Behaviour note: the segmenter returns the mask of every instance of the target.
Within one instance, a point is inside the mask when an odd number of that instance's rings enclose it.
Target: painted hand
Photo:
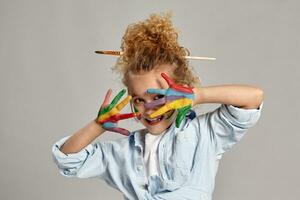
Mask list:
[[[130,132],[127,130],[123,128],[117,127],[117,122],[120,120],[126,119],[134,117],[138,115],[138,113],[133,113],[119,114],[119,112],[127,105],[131,98],[130,94],[129,96],[128,96],[117,105],[116,105],[123,95],[125,94],[126,90],[124,89],[119,92],[114,98],[110,104],[109,105],[109,101],[112,91],[113,90],[109,89],[101,106],[96,119],[96,122],[102,125],[102,127],[106,130],[122,134],[123,135],[128,136]]]
[[[149,89],[148,88],[147,93],[152,94],[157,94],[164,95],[164,97],[145,104],[145,109],[150,109],[159,106],[163,106],[156,111],[150,114],[150,118],[154,118],[167,112],[173,109],[177,110],[178,114],[176,120],[176,125],[177,129],[180,125],[180,124],[186,115],[186,114],[192,107],[194,96],[195,96],[193,91],[191,87],[187,87],[175,84],[173,80],[172,80],[164,73],[160,74],[167,82],[170,88],[166,89]]]

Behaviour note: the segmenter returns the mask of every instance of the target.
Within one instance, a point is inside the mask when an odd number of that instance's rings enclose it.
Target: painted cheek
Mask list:
[[[174,114],[175,111],[174,110],[170,112],[172,113],[169,113],[167,117],[166,118],[167,120],[171,118]]]
[[[140,120],[141,120],[142,116],[142,113],[140,112],[140,108],[139,110],[136,106],[132,106],[134,107],[134,112],[139,114],[137,114],[137,119]]]
[[[135,113],[139,111],[138,110],[134,105],[134,111]]]

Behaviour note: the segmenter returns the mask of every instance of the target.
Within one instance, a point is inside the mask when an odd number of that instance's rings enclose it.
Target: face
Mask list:
[[[141,117],[140,121],[148,130],[152,134],[156,135],[160,134],[168,128],[174,121],[176,117],[176,111],[172,110],[162,115],[155,118],[150,118],[149,115],[160,108],[162,106],[149,109],[144,108],[144,104],[163,97],[163,95],[157,94],[148,94],[146,90],[151,88],[160,89],[167,89],[168,85],[166,81],[160,76],[162,72],[166,73],[171,79],[174,70],[174,66],[165,64],[163,65],[159,65],[155,67],[152,71],[148,72],[142,72],[137,74],[129,73],[127,79],[128,80],[127,85],[129,93],[132,97],[131,102],[136,109],[141,113]]]

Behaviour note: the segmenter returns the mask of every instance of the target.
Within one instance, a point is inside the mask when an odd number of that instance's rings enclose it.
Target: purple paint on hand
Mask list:
[[[146,109],[150,109],[154,108],[158,106],[160,106],[170,101],[176,100],[179,99],[184,98],[184,96],[165,96],[164,98],[158,99],[148,103],[145,103],[144,105]]]

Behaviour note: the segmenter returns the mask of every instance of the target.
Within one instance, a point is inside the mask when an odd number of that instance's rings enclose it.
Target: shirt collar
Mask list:
[[[144,144],[145,140],[145,134],[149,131],[146,129],[142,129],[138,130],[131,132],[129,136],[131,144],[142,149],[143,149]]]

